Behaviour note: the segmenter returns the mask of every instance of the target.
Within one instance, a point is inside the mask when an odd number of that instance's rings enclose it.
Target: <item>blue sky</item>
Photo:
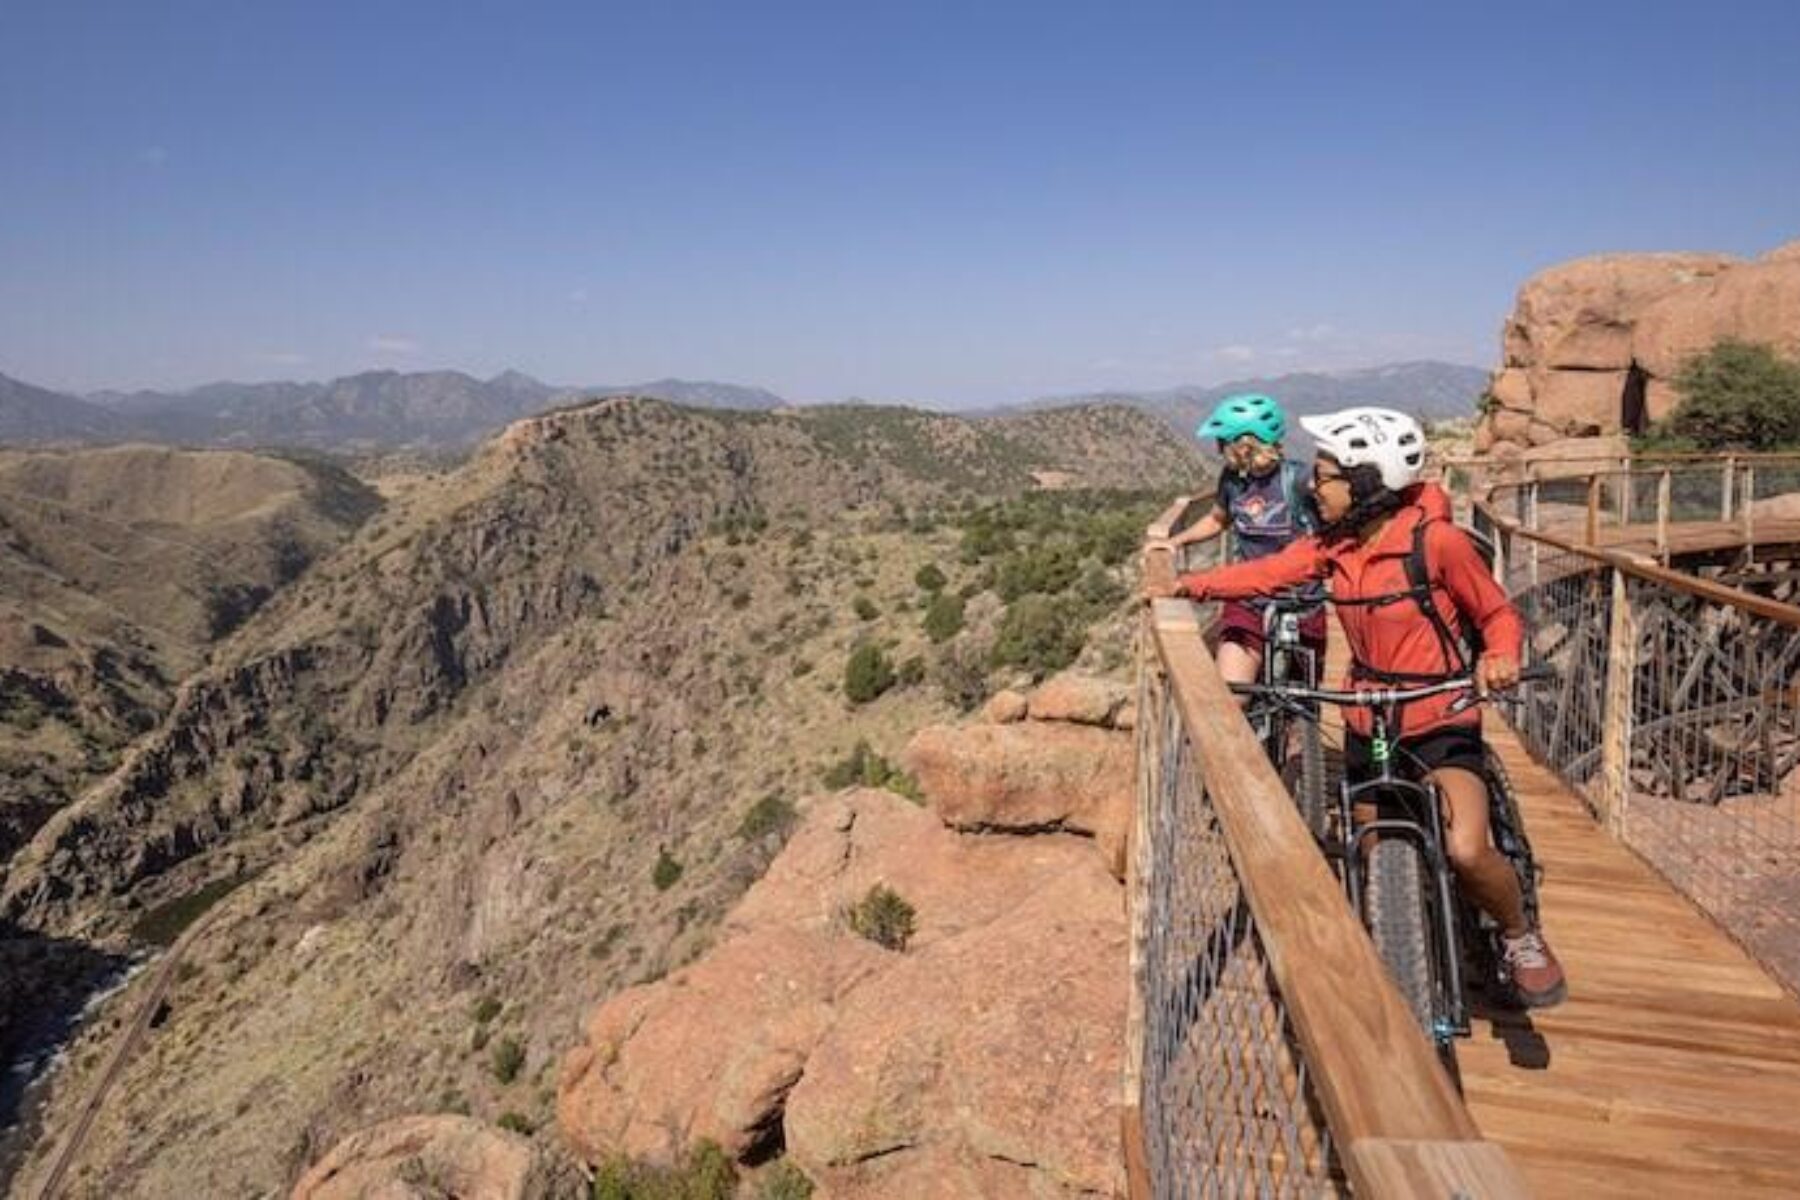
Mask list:
[[[1800,236],[1800,4],[1629,4],[819,4],[34,3],[0,0],[0,371],[53,387],[183,386],[218,378],[322,378],[370,367],[523,370],[558,383],[614,383],[672,375],[762,384],[796,399],[866,398],[963,406],[1105,387],[1136,388],[1426,357],[1490,365],[1517,285],[1542,266],[1600,250],[1707,249],[1753,255]]]

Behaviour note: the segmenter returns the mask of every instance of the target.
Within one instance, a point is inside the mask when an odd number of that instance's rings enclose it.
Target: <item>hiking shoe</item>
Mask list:
[[[1566,997],[1566,980],[1563,970],[1538,930],[1533,929],[1517,937],[1502,937],[1504,959],[1513,985],[1524,1005],[1529,1008],[1549,1007],[1561,1003]]]

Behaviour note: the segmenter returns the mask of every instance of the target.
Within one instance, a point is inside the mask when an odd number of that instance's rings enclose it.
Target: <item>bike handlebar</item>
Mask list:
[[[1285,684],[1235,683],[1228,685],[1233,693],[1254,696],[1275,696],[1289,699],[1315,701],[1347,707],[1382,707],[1404,703],[1454,691],[1472,691],[1476,685],[1473,676],[1463,675],[1435,683],[1403,688],[1393,687],[1348,690],[1309,688]],[[1542,664],[1525,668],[1520,674],[1518,683],[1540,682],[1554,678],[1555,672]]]

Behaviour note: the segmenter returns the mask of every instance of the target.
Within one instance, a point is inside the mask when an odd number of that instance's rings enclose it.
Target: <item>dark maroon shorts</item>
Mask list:
[[[1219,643],[1235,643],[1256,654],[1261,654],[1264,646],[1263,610],[1250,601],[1223,601],[1217,627]],[[1301,620],[1300,632],[1303,643],[1314,650],[1323,662],[1327,631],[1325,612],[1321,609]]]

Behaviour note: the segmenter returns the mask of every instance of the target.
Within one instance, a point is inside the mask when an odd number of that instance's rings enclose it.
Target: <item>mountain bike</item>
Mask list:
[[[1447,855],[1439,791],[1418,762],[1408,762],[1394,739],[1400,707],[1409,702],[1454,691],[1467,693],[1455,706],[1459,710],[1495,697],[1477,697],[1472,677],[1462,676],[1418,687],[1338,690],[1282,685],[1236,684],[1231,690],[1316,724],[1319,703],[1367,708],[1372,714],[1371,745],[1377,776],[1359,783],[1341,782],[1329,829],[1317,839],[1415,1018],[1453,1070],[1453,1039],[1470,1034],[1470,976],[1482,981],[1495,999],[1516,1000],[1502,952],[1499,923],[1461,896]],[[1483,746],[1492,840],[1518,876],[1528,923],[1537,926],[1540,876],[1508,776],[1491,747]],[[1521,683],[1551,678],[1549,669],[1535,666],[1521,673]],[[1375,812],[1374,819],[1358,821],[1357,808]]]
[[[1304,719],[1296,719],[1285,705],[1263,705],[1246,714],[1267,754],[1294,798],[1304,821],[1317,838],[1326,835],[1328,810],[1323,743],[1315,704]],[[1317,589],[1299,589],[1270,598],[1262,608],[1264,643],[1259,682],[1266,689],[1293,685],[1315,687],[1322,667],[1318,653],[1301,638],[1301,623],[1324,607],[1325,598]],[[1298,754],[1292,753],[1291,740],[1298,737]]]

